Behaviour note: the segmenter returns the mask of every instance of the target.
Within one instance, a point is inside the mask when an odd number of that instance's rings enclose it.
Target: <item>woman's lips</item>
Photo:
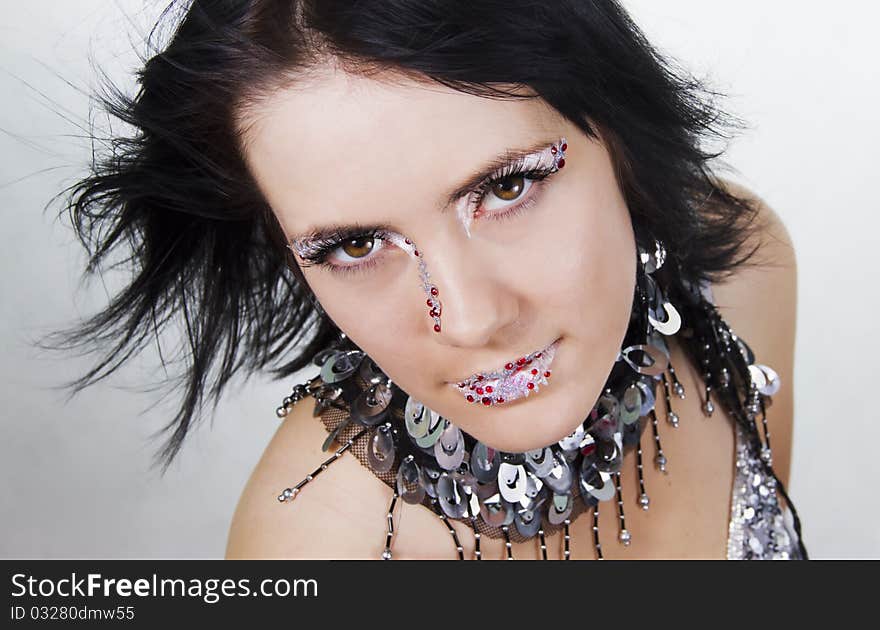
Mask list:
[[[550,367],[559,343],[559,338],[546,348],[513,360],[497,371],[475,374],[468,378],[456,383],[449,383],[469,402],[487,405],[503,404],[539,392],[541,385],[548,385],[551,374]]]

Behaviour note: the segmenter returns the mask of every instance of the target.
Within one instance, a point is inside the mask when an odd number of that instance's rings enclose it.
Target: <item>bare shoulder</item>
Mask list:
[[[767,414],[774,468],[786,487],[789,479],[794,412],[793,397],[794,362],[797,307],[797,272],[795,251],[789,232],[776,212],[750,190],[733,182],[721,181],[730,193],[754,202],[758,210],[757,219],[759,227],[747,248],[756,244],[760,246],[751,264],[739,268],[727,281],[713,285],[713,292],[718,310],[736,333],[744,339],[754,351],[758,362],[772,367],[780,376],[781,388],[773,397]]]
[[[229,559],[259,558],[270,559],[376,559],[376,549],[383,541],[386,509],[392,493],[390,488],[364,468],[348,450],[302,488],[294,500],[282,503],[277,498],[284,488],[292,487],[331,457],[339,446],[335,441],[327,452],[320,448],[328,434],[320,419],[312,415],[312,399],[305,399],[294,406],[279,427],[249,478],[240,498],[232,519],[225,557]]]

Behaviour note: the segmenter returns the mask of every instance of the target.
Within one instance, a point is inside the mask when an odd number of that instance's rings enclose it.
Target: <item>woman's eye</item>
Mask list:
[[[328,257],[331,261],[331,266],[335,268],[349,268],[348,270],[361,266],[361,261],[369,260],[375,257],[375,252],[380,251],[382,246],[378,237],[368,234],[347,239],[342,242],[330,253]]]
[[[490,191],[497,197],[506,201],[514,201],[521,195],[525,186],[526,178],[520,174],[516,176],[510,176],[496,181],[491,187]]]
[[[514,174],[496,180],[488,184],[481,193],[477,200],[475,211],[479,214],[492,213],[497,214],[497,210],[508,210],[516,202],[524,199],[539,179],[530,178],[522,174]]]
[[[347,240],[339,247],[344,253],[352,258],[362,258],[368,255],[373,250],[375,243],[374,237],[369,236],[363,236]]]

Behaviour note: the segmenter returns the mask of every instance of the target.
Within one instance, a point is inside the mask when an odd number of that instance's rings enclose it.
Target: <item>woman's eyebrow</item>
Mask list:
[[[463,181],[456,185],[441,199],[439,207],[442,214],[454,203],[469,193],[494,173],[508,165],[528,156],[541,151],[558,142],[559,136],[552,139],[541,140],[526,147],[514,148],[508,148],[498,154],[466,176]],[[300,234],[290,238],[289,245],[297,244],[301,247],[307,246],[310,242],[329,239],[341,234],[349,234],[353,235],[381,231],[393,231],[387,223],[366,224],[360,223],[330,223],[322,225],[312,226]]]

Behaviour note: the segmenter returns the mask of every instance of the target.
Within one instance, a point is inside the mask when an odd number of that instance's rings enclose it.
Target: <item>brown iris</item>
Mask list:
[[[372,236],[363,236],[347,240],[341,247],[345,254],[353,258],[360,258],[366,256],[373,248],[374,244],[374,240]]]
[[[524,177],[520,175],[506,177],[497,181],[491,188],[492,193],[501,199],[507,201],[512,201],[519,197],[522,193],[524,186]]]

